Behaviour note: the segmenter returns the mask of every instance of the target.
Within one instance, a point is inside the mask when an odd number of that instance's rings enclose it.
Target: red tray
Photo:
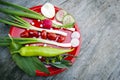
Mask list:
[[[52,67],[53,66],[47,66],[48,70],[49,70],[50,74],[47,74],[38,70],[36,70],[36,76],[52,76],[60,73],[64,71],[65,69],[66,71],[65,67],[64,69]],[[20,37],[20,33],[24,31],[25,29],[18,28],[13,26],[11,26],[10,30],[9,34],[10,33],[12,37]],[[75,56],[78,56],[79,52],[80,54],[81,42],[81,36],[79,40],[80,42],[79,46],[74,49],[75,50],[69,53],[70,54],[71,54]],[[41,13],[41,7],[42,5],[38,6],[35,6],[31,8],[30,9],[35,11],[39,13]],[[72,57],[73,56],[69,56],[65,59],[68,60],[73,63],[74,63],[74,62],[76,58]],[[26,21],[30,21],[28,22],[34,21],[34,22],[36,26],[39,25],[37,21],[36,19],[36,21],[33,19],[29,19]],[[80,31],[77,24],[74,25],[76,32],[77,30],[80,34]],[[59,8],[55,6],[55,10],[56,12],[62,8]],[[53,17],[52,19],[54,19]]]

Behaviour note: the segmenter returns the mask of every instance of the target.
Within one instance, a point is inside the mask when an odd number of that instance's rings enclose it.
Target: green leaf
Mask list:
[[[9,43],[0,43],[0,46],[9,46]]]
[[[46,73],[49,73],[49,71],[45,66],[37,57],[35,58],[32,57],[33,60],[38,70],[42,71]]]
[[[21,56],[18,54],[14,54],[13,53],[12,58],[20,69],[21,69],[29,75],[31,76],[35,76],[36,74],[36,70],[38,70],[42,71],[46,73],[49,73],[48,69],[46,68],[42,62],[40,62],[40,60],[36,57],[25,57]]]
[[[43,19],[45,18],[45,17],[39,13],[38,13],[27,8],[19,5],[8,2],[7,2],[0,0],[0,4],[6,6],[18,9],[19,10],[24,11],[28,13],[29,13],[40,16],[42,20]]]
[[[72,65],[70,61],[66,60],[62,59],[64,60],[61,60],[61,63],[64,64],[69,67],[70,66]]]
[[[68,68],[68,66],[66,66],[66,65],[61,63],[59,64],[58,65],[56,61],[55,63],[51,63],[52,66],[59,68]]]
[[[71,66],[70,61],[65,60],[61,60],[60,62],[51,63],[51,65],[56,67],[59,68],[69,68]]]
[[[32,58],[30,57],[23,57],[18,54],[13,54],[12,57],[13,61],[14,60],[18,67],[31,76],[35,76],[35,71],[36,69],[34,65],[33,64]]]
[[[69,23],[71,24],[66,24],[62,26],[65,28],[70,28],[74,27],[74,23]]]

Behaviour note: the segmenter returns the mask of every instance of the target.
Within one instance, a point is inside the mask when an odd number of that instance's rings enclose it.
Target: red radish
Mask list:
[[[57,36],[55,33],[48,33],[47,35],[48,39],[52,40],[56,40]]]
[[[43,39],[47,39],[47,33],[44,29],[41,33],[41,38]]]
[[[57,42],[60,42],[61,43],[65,40],[65,36],[59,36],[57,40]]]
[[[45,28],[50,29],[52,26],[52,21],[48,19],[44,19],[46,20],[43,20],[42,24],[43,22],[43,28]]]
[[[27,37],[28,39],[29,35],[29,34],[27,30],[26,30],[19,35],[23,38]]]
[[[38,38],[39,36],[39,35],[38,31],[32,30],[27,31],[29,32],[29,37],[34,37]]]

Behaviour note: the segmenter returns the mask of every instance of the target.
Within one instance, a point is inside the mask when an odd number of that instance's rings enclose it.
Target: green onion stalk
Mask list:
[[[54,45],[62,47],[71,47],[71,43],[59,43],[54,41],[44,40],[46,39],[34,38],[13,38],[15,42],[19,42],[17,43],[22,44],[36,43],[45,43]],[[9,45],[10,41],[10,40],[7,36],[6,38],[2,37],[0,39],[0,46],[4,46]]]
[[[57,34],[61,34],[62,35],[67,36],[67,33],[61,31],[55,30],[50,30],[46,29],[38,28],[32,25],[28,22],[22,18],[18,16],[13,16],[12,15],[8,16],[9,18],[9,20],[1,18],[0,17],[0,22],[7,24],[12,25],[16,27],[28,29],[39,31],[47,30],[45,31],[49,32],[53,32]]]
[[[0,12],[12,15],[14,15],[18,16],[31,18],[38,19],[42,20],[46,18],[45,17],[39,13],[38,13],[27,8],[22,6],[11,3],[0,0],[0,5],[2,5],[14,8],[16,9],[1,8],[0,7]]]

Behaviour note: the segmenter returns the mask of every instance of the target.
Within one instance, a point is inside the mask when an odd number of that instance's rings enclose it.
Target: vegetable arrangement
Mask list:
[[[38,13],[27,8],[14,4],[0,0],[0,5],[6,6],[10,8],[0,8],[0,12],[4,13],[7,17],[6,19],[2,18],[0,18],[0,22],[11,25],[18,28],[22,29],[22,32],[16,34],[19,34],[19,37],[16,37],[10,34],[9,35],[8,37],[1,37],[0,40],[0,46],[5,46],[9,47],[10,52],[13,59],[18,66],[18,67],[31,76],[35,76],[36,74],[36,70],[38,70],[45,73],[49,75],[49,69],[46,67],[48,66],[52,66],[58,68],[68,68],[71,64],[71,62],[67,60],[66,61],[66,57],[71,56],[75,57],[74,56],[69,54],[70,52],[74,51],[76,47],[78,47],[80,43],[79,38],[80,40],[80,35],[78,31],[76,31],[74,27],[75,23],[75,21],[73,17],[64,10],[62,9],[56,11],[54,6],[52,4],[48,3],[47,3],[42,6],[41,5],[41,9],[40,13]],[[32,21],[33,22],[29,22],[29,20],[31,20],[34,19],[40,25],[38,26],[35,25],[37,24]]]

